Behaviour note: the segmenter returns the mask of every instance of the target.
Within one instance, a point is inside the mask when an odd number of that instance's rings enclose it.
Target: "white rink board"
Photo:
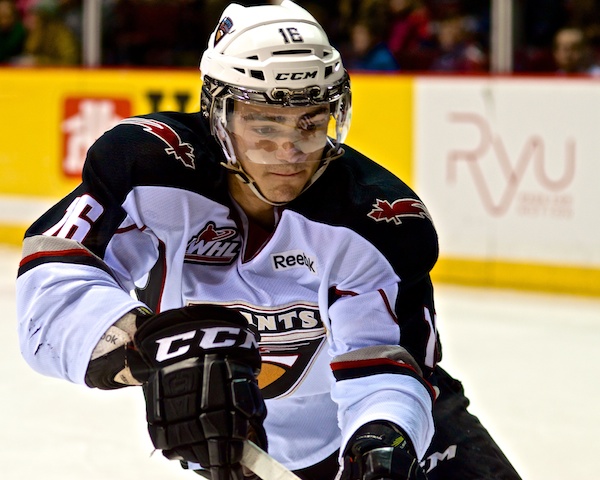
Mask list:
[[[594,267],[600,266],[600,217],[597,212],[600,201],[600,82],[592,79],[561,79],[458,77],[418,77],[415,89],[415,187],[431,211],[440,235],[441,250],[446,257]]]
[[[438,321],[444,347],[444,367],[463,382],[472,403],[471,411],[480,417],[526,480],[597,479],[597,434],[600,430],[598,366],[600,355],[600,299],[512,292],[440,285],[437,289]],[[177,462],[168,462],[159,452],[151,456],[152,446],[146,432],[141,391],[137,388],[105,392],[41,376],[30,369],[20,356],[16,333],[16,313],[14,299],[14,282],[19,255],[18,249],[0,248],[0,307],[3,313],[0,329],[3,347],[0,351],[0,403],[2,410],[0,421],[0,479],[5,480],[168,480],[201,478],[181,469]]]

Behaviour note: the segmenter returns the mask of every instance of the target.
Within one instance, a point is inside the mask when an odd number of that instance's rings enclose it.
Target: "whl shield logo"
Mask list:
[[[188,241],[186,252],[184,260],[186,263],[207,264],[231,264],[239,254],[241,243],[238,239],[238,232],[235,228],[227,227],[218,228],[214,222],[208,222],[202,230]]]
[[[393,222],[397,225],[401,225],[403,217],[427,218],[431,221],[431,216],[422,202],[415,199],[399,199],[390,204],[389,201],[385,200],[377,199],[375,204],[373,204],[374,209],[369,212],[368,216],[378,222],[383,221],[388,222]]]

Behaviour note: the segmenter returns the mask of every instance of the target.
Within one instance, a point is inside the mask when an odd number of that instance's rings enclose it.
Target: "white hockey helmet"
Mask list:
[[[250,104],[276,106],[299,106],[328,105],[332,122],[328,143],[323,160],[325,164],[332,158],[339,156],[341,152],[340,146],[348,132],[351,115],[351,97],[349,77],[343,66],[339,52],[331,46],[324,30],[309,12],[289,0],[283,0],[280,5],[266,5],[247,7],[232,3],[225,9],[202,57],[200,67],[203,82],[201,103],[202,113],[209,120],[211,131],[221,144],[230,168],[236,163],[235,154],[226,130],[227,116],[231,111],[235,100]]]

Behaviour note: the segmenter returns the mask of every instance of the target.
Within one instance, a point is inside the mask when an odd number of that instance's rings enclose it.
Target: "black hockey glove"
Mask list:
[[[349,441],[343,456],[343,467],[341,480],[427,480],[426,476],[419,464],[410,441],[400,428],[390,422],[380,421],[365,424],[356,431]]]
[[[266,415],[266,408],[256,380],[261,363],[258,347],[258,335],[239,312],[216,306],[198,305],[163,312],[144,320],[135,333],[133,349],[128,352],[129,363],[133,376],[142,382],[146,401],[148,428],[153,443],[167,458],[183,460],[199,464],[210,471],[212,480],[235,480],[244,478],[240,463],[244,440],[249,437],[266,451],[267,445],[266,434],[262,424]]]

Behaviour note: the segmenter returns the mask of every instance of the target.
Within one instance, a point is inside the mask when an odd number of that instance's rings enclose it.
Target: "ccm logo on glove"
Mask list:
[[[158,346],[155,357],[157,362],[162,362],[174,358],[188,354],[192,348],[199,347],[202,351],[223,348],[235,347],[248,349],[259,348],[255,337],[249,330],[235,327],[218,326],[193,330],[154,340]]]

